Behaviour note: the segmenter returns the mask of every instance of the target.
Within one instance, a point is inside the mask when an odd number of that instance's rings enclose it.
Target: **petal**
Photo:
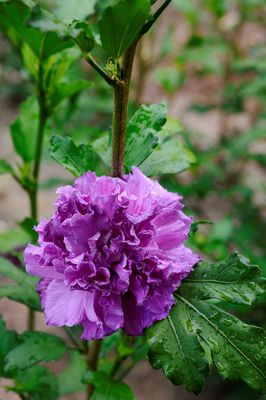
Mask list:
[[[26,267],[26,271],[30,274],[46,278],[57,279],[64,279],[64,275],[56,271],[53,265],[44,265],[45,261],[43,257],[44,249],[40,247],[29,244],[24,252],[24,260]]]
[[[81,323],[84,318],[85,314],[84,303],[84,297],[86,296],[86,292],[79,290],[71,290],[65,285],[63,281],[59,280],[53,280],[49,285],[46,291],[46,297],[44,306],[44,310],[46,317],[46,321],[48,325],[63,326],[73,326]]]

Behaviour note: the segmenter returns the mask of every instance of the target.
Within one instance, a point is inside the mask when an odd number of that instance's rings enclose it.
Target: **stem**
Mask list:
[[[102,344],[102,341],[100,340],[95,340],[91,342],[91,344],[89,348],[87,359],[87,365],[90,370],[95,371],[97,370],[100,352]],[[87,398],[88,400],[90,399],[92,394],[94,391],[94,386],[91,384],[90,383],[87,387]]]
[[[85,56],[86,61],[100,74],[109,85],[114,86],[116,82],[110,77],[108,75],[104,70],[96,61],[89,53]]]
[[[37,198],[39,182],[39,176],[41,159],[43,143],[44,134],[47,118],[45,107],[45,90],[43,86],[43,69],[42,62],[41,59],[39,63],[38,84],[38,93],[39,115],[39,121],[38,128],[36,145],[35,154],[32,177],[33,179],[33,183],[28,192],[30,202],[31,216],[35,224],[38,219]],[[33,309],[29,309],[28,318],[28,330],[33,331],[35,324],[35,313]]]
[[[141,36],[142,36],[150,30],[150,29],[160,16],[166,8],[170,3],[173,0],[165,0],[162,4],[157,10],[154,14],[152,18],[144,25],[142,30],[141,32]]]
[[[137,42],[136,42],[127,50],[124,56],[121,73],[121,80],[117,81],[114,87],[114,99],[113,122],[112,154],[112,170],[111,172],[113,177],[119,177],[123,174],[124,166],[125,135],[126,131],[128,104],[129,89],[133,65]]]

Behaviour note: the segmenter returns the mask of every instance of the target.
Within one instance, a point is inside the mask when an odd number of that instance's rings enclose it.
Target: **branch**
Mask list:
[[[89,53],[85,56],[86,61],[100,74],[109,85],[114,86],[116,85],[116,81],[109,77],[109,76],[104,70],[96,61]]]
[[[163,3],[157,10],[154,14],[152,18],[147,22],[146,23],[143,27],[141,32],[140,37],[147,33],[163,12],[169,4],[170,4],[171,0],[165,0]]]

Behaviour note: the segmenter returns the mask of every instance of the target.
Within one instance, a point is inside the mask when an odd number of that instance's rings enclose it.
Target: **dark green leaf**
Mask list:
[[[157,133],[158,146],[153,151],[144,161],[139,167],[147,176],[154,176],[164,174],[179,173],[190,167],[190,165],[196,162],[195,155],[182,143],[181,138],[175,134],[180,130],[180,124],[176,121],[169,118],[167,122],[160,132]]]
[[[2,159],[0,159],[0,175],[8,173],[12,173],[12,167],[6,160]]]
[[[30,395],[25,397],[31,400],[56,400],[58,397],[58,387],[56,378],[53,373],[43,366],[34,366],[23,371],[18,372],[15,377],[15,385],[12,387],[7,388],[19,394]]]
[[[93,151],[91,146],[83,144],[76,146],[72,140],[68,137],[52,136],[50,144],[50,154],[56,161],[62,165],[68,170],[75,176],[79,176],[88,171],[89,170],[93,170]]]
[[[196,267],[194,271],[183,284],[181,289],[183,297],[193,297],[201,299],[216,299],[229,302],[241,304],[252,304],[256,299],[257,295],[263,294],[266,286],[266,280],[260,277],[260,270],[258,266],[250,264],[249,260],[242,256],[234,253],[225,260],[215,263],[202,263]]]
[[[84,383],[89,383],[95,385],[95,390],[90,400],[134,400],[135,398],[130,388],[124,383],[120,381],[116,380],[112,380],[108,375],[103,373],[90,371],[86,371],[84,375],[83,374],[83,379]]]
[[[66,350],[66,345],[64,341],[60,338],[54,335],[49,334],[42,332],[29,332],[24,335],[25,339],[22,344],[21,344],[8,353],[6,360],[5,370],[8,371],[22,370],[29,367],[34,365],[40,362],[46,362],[50,361],[55,360],[63,356]]]
[[[204,383],[206,375],[209,369],[208,362],[203,349],[199,342],[196,331],[198,329],[193,327],[186,307],[180,301],[173,308],[169,316],[164,320],[155,324],[147,330],[147,338],[149,350],[148,355],[151,365],[155,368],[162,368],[166,376],[175,384],[183,384],[187,390],[195,393],[199,393]]]
[[[30,97],[20,106],[20,113],[16,120],[10,125],[11,134],[14,146],[17,153],[25,162],[30,162],[34,159],[38,127],[39,111],[37,101],[35,97]]]
[[[167,108],[165,103],[157,103],[159,104],[146,105],[142,105],[130,120],[127,126],[126,137],[125,160],[125,166],[129,171],[133,165],[136,166],[140,165],[150,154],[158,142],[158,138],[156,137],[156,133],[161,130],[166,121]]]
[[[107,54],[115,58],[119,58],[134,42],[138,37],[144,24],[150,16],[150,0],[120,0],[118,1],[113,1],[104,9],[103,14],[99,21],[99,28],[102,45]]]
[[[257,390],[266,391],[266,335],[263,329],[253,326],[247,325],[231,315],[214,305],[206,301],[195,299],[187,299],[177,294],[177,299],[183,303],[187,308],[193,328],[200,331],[199,335],[210,348],[214,364],[220,374],[225,378],[232,380],[237,380],[241,379]]]
[[[256,294],[261,294],[263,283],[259,277],[259,271],[256,266],[250,265],[246,259],[233,253],[225,262],[213,264],[202,264],[195,268],[195,272],[186,280],[182,284],[175,294],[176,303],[167,319],[159,322],[147,330],[150,360],[153,366],[157,368],[162,367],[165,373],[174,383],[183,384],[188,390],[199,391],[203,382],[207,370],[197,368],[197,377],[193,376],[192,372],[196,362],[202,362],[212,359],[219,373],[225,378],[232,380],[243,380],[255,389],[266,390],[265,370],[266,364],[266,337],[263,329],[247,325],[214,304],[214,299],[249,304],[254,300]],[[181,371],[176,367],[175,363],[180,355],[180,350],[179,341],[186,358],[186,367],[189,372],[184,372],[184,364]],[[193,357],[190,358],[189,352],[194,346]],[[170,354],[176,354],[172,361]],[[205,358],[201,348],[205,351]],[[179,330],[182,329],[182,337]],[[187,349],[186,343],[190,343]],[[176,364],[181,368],[180,363]]]
[[[56,0],[56,4],[55,15],[61,20],[63,20],[67,22],[70,22],[74,20],[82,20],[94,13],[94,9],[97,2],[97,0],[74,0],[76,1],[70,0]]]
[[[0,321],[0,339],[1,337],[0,344],[0,376],[3,376],[4,372],[4,361],[6,356],[17,344],[17,335],[14,331],[10,331],[6,329],[5,324],[2,320],[1,318]]]
[[[65,395],[77,392],[84,392],[85,388],[84,384],[80,381],[83,374],[86,370],[86,364],[83,356],[79,352],[75,351],[70,354],[70,359],[68,364],[65,369],[61,372],[59,376],[58,375],[59,391],[60,395]]]

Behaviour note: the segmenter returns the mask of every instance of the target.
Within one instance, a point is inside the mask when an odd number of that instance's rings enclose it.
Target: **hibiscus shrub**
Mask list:
[[[134,395],[123,379],[140,360],[148,360],[153,368],[160,368],[175,385],[182,385],[189,391],[199,394],[212,367],[224,378],[243,381],[258,391],[266,391],[265,333],[262,328],[246,324],[229,312],[231,304],[251,306],[265,290],[265,280],[261,277],[259,267],[235,252],[219,262],[204,261],[197,250],[188,245],[187,239],[196,231],[198,223],[182,209],[186,201],[178,194],[165,190],[155,177],[180,173],[195,163],[196,157],[180,134],[182,126],[170,116],[165,103],[141,105],[129,120],[127,114],[131,75],[138,42],[156,23],[170,1],[131,0],[60,2],[49,9],[27,0],[1,0],[0,5],[0,26],[20,54],[34,89],[21,106],[19,115],[10,128],[14,149],[21,161],[13,166],[6,160],[0,160],[0,173],[10,173],[26,192],[30,203],[30,216],[20,223],[17,229],[2,235],[0,239],[0,274],[14,282],[0,284],[0,295],[28,306],[28,330],[21,334],[7,329],[4,322],[0,319],[0,375],[13,380],[7,389],[15,392],[23,399],[56,399],[62,395],[83,391],[88,399],[135,399]],[[78,79],[72,68],[81,58],[97,71],[101,84],[114,92],[112,126],[109,131],[91,137],[90,143],[77,144],[68,136],[58,136],[58,131],[63,128],[79,94],[94,85],[87,79]],[[57,188],[58,197],[53,215],[39,222],[38,198],[39,176],[45,137],[51,134],[49,155],[76,177],[73,183]],[[44,312],[47,324],[59,327],[56,334],[36,331],[35,312]],[[48,363],[65,355],[69,355],[67,364],[61,373],[52,372]]]

